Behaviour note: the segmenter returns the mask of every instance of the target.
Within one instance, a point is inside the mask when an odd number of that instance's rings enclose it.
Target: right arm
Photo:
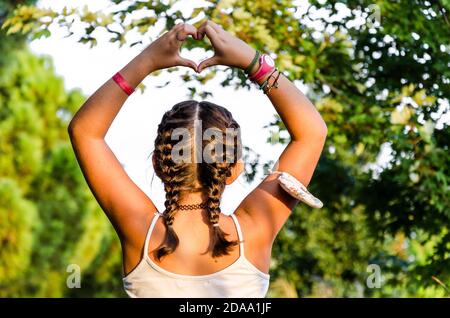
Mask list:
[[[279,158],[275,170],[286,172],[292,175],[307,187],[312,177],[325,143],[327,132],[327,126],[318,111],[305,95],[287,78],[281,74],[278,80],[279,86],[268,93],[268,97],[288,130],[291,139]],[[243,201],[238,209],[245,212],[262,231],[267,239],[267,243],[271,244],[291,213],[294,207],[299,201],[288,194],[278,185],[277,175],[271,174],[264,179]],[[250,63],[255,54],[255,50],[241,40],[233,36],[213,22],[208,21],[200,27],[198,32],[202,36],[206,34],[213,44],[215,52],[213,57],[202,62],[198,67],[199,71],[208,66],[221,64],[245,69]],[[263,83],[267,76],[259,80],[259,84]],[[251,73],[259,67],[257,62]]]
[[[267,95],[284,124],[290,136],[290,141],[280,156],[276,165],[275,170],[289,173],[297,179],[307,188],[313,175],[325,143],[327,132],[327,126],[318,111],[306,96],[287,78],[280,74],[278,81],[278,88],[273,88]],[[263,225],[271,234],[269,238],[273,240],[288,218],[292,210],[299,201],[288,194],[279,186],[276,174],[270,174],[242,201],[242,208],[255,218],[256,223]],[[262,85],[266,77],[257,82]]]

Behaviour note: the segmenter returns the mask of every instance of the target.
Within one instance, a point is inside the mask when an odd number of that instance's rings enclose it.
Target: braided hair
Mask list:
[[[241,156],[242,147],[239,135],[234,134],[231,141],[228,134],[230,128],[234,132],[239,131],[239,126],[229,111],[222,107],[206,101],[198,102],[191,99],[174,105],[172,109],[165,113],[158,127],[157,136],[155,141],[154,160],[155,172],[162,181],[166,192],[165,208],[163,219],[166,229],[166,238],[156,252],[156,257],[159,259],[175,251],[179,243],[178,237],[172,226],[178,207],[178,202],[184,192],[202,192],[207,199],[206,208],[212,233],[209,248],[214,258],[229,254],[233,246],[237,245],[237,241],[230,241],[226,239],[227,234],[219,227],[220,200],[226,184],[226,178],[231,176],[231,170],[233,166]],[[176,160],[172,156],[176,146],[180,142],[174,137],[174,129],[185,128],[191,133],[183,137],[183,146],[181,152],[192,160]],[[202,149],[196,149],[194,140],[199,137],[194,134],[201,132],[202,136],[206,130],[214,132],[214,136],[221,136],[207,141],[202,138]],[[212,149],[210,156],[197,162],[193,160],[194,156],[203,155],[206,148]],[[201,120],[201,131],[196,132],[195,120]],[[224,149],[228,150],[215,152],[215,149]]]

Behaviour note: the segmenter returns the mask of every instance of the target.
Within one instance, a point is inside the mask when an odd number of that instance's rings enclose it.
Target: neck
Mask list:
[[[200,192],[190,192],[192,193],[187,193],[183,194],[178,202],[179,206],[180,205],[197,204],[206,202],[207,197]]]
[[[206,209],[194,209],[192,210],[179,210],[176,214],[175,218],[175,222],[187,222],[191,223],[194,219],[203,221],[205,224],[209,224],[209,215]],[[192,192],[183,194],[178,202],[179,205],[183,205],[196,204],[203,203],[207,201],[207,197],[203,193],[199,192]]]

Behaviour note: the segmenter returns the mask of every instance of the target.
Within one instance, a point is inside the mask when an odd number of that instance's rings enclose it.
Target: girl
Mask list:
[[[228,134],[239,129],[239,125],[225,108],[209,102],[186,101],[178,103],[164,115],[159,126],[152,159],[156,174],[163,181],[166,193],[165,211],[158,211],[154,204],[128,176],[104,139],[110,125],[129,95],[148,74],[157,70],[177,66],[188,66],[197,72],[214,65],[226,65],[244,70],[253,82],[260,84],[283,121],[292,138],[277,162],[277,170],[289,173],[307,187],[310,181],[325,143],[327,128],[322,118],[310,101],[278,70],[268,55],[263,55],[213,22],[207,20],[197,29],[189,24],[178,24],[147,47],[112,78],[104,83],[82,106],[71,121],[68,130],[75,153],[85,178],[93,194],[113,225],[120,239],[123,253],[124,287],[129,297],[264,297],[268,291],[271,250],[274,240],[298,201],[281,188],[275,174],[270,174],[248,195],[231,215],[221,214],[220,199],[225,186],[232,183],[243,171],[239,134]],[[184,40],[189,36],[201,41],[205,35],[211,40],[215,55],[197,65],[193,61],[180,57],[179,51]],[[214,135],[209,141],[204,135]],[[227,151],[217,151],[225,147]]]

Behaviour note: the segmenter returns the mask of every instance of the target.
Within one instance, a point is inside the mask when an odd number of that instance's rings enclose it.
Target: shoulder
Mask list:
[[[272,243],[290,215],[295,206],[299,201],[294,198],[281,188],[275,174],[271,174],[263,180],[243,200],[236,211],[236,215],[238,215],[244,224],[246,224],[249,231],[268,243]]]

